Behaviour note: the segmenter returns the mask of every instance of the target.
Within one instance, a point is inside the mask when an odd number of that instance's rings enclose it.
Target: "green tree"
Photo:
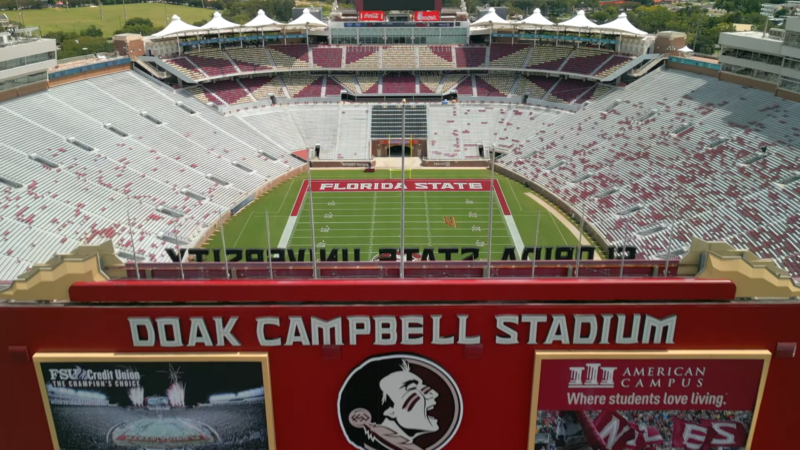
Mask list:
[[[73,40],[78,38],[78,33],[70,31],[52,31],[47,33],[42,37],[56,40],[57,45],[61,45],[63,41],[69,40]]]
[[[743,13],[760,12],[761,6],[761,0],[715,0],[715,8],[723,9],[729,12],[739,12]]]
[[[775,12],[774,17],[778,18],[779,17],[783,17],[787,16],[789,11],[785,8],[781,8]]]
[[[670,29],[669,24],[675,20],[676,13],[663,6],[640,6],[633,11],[628,17],[631,23],[641,30],[651,33],[655,33],[661,31]]]
[[[619,13],[616,8],[616,7],[612,5],[608,5],[601,9],[594,12],[589,15],[589,18],[599,24],[607,23],[614,20],[618,17]]]
[[[65,39],[61,44],[61,49],[58,53],[59,60],[60,59],[89,54],[105,52],[113,52],[113,44],[101,37],[80,36],[75,39]]]
[[[149,36],[159,30],[156,30],[151,20],[149,19],[139,17],[135,17],[126,21],[122,29],[115,32],[115,34],[128,33],[140,34],[143,36]]]
[[[258,10],[263,9],[267,15],[278,21],[285,22],[292,20],[291,10],[295,5],[295,0],[221,0],[218,2],[222,6],[224,10],[223,14],[226,19],[238,23],[246,23],[256,16]]]
[[[103,36],[103,32],[101,29],[94,25],[90,25],[87,29],[83,30],[81,34],[85,36],[96,37],[101,37]]]

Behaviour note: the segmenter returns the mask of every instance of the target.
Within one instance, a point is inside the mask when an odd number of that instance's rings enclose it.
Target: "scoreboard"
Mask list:
[[[404,11],[409,10],[413,11],[430,10],[441,10],[442,4],[442,0],[356,0],[355,4],[358,11],[384,11],[397,10]]]

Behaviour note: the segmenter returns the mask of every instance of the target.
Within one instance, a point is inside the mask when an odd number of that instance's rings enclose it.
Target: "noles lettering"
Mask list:
[[[434,22],[440,20],[440,13],[437,11],[416,11],[414,14],[414,20],[418,22]]]

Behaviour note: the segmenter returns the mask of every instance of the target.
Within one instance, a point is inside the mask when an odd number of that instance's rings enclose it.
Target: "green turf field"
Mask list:
[[[25,25],[31,27],[39,27],[43,35],[51,31],[79,31],[93,25],[103,29],[104,37],[110,38],[116,30],[121,29],[125,22],[125,18],[122,5],[103,6],[103,19],[99,7],[63,8],[51,8],[22,11]],[[158,31],[167,25],[167,18],[177,14],[184,21],[190,24],[199,20],[207,21],[211,19],[214,10],[161,3],[139,3],[124,5],[129,19],[136,17],[146,18],[152,21]],[[16,11],[8,11],[8,15],[11,20],[20,20]]]
[[[318,248],[324,243],[325,248],[361,248],[361,260],[370,259],[377,254],[379,248],[399,248],[400,232],[400,192],[313,192],[316,243]],[[480,247],[482,257],[487,252],[489,192],[410,192],[406,193],[406,247]],[[267,248],[266,211],[270,214],[270,242],[272,247],[277,247],[306,175],[302,174],[284,183],[258,199],[228,221],[224,228],[226,247],[231,248]],[[531,191],[514,181],[498,175],[498,179],[524,245],[533,246],[536,234],[537,215],[541,213],[538,241],[539,246],[577,245],[577,240],[561,223],[525,194]],[[312,170],[313,179],[400,179],[400,170],[379,170],[373,173],[365,173],[359,170]],[[492,258],[500,260],[504,248],[514,246],[496,196],[494,200]],[[461,179],[490,178],[487,170],[425,170],[406,171],[409,179]],[[306,196],[288,246],[295,249],[311,247],[309,200]],[[205,244],[205,248],[222,248],[222,234],[218,232]],[[446,225],[443,216],[455,217],[456,228]]]

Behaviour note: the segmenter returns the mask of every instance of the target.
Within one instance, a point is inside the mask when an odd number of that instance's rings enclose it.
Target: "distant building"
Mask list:
[[[787,9],[788,11],[787,16],[800,16],[800,1],[788,1],[785,3],[781,4],[763,3],[761,6],[761,14],[770,18],[774,18],[777,11],[783,9]]]
[[[12,32],[0,31],[0,100],[8,99],[47,88],[47,70],[56,66],[56,41],[52,39],[40,39],[38,28],[24,28]]]
[[[721,69],[720,79],[747,85],[766,90],[785,91],[783,96],[800,102],[800,16],[786,19],[786,30],[774,29],[767,33],[755,31],[721,33],[719,43],[721,47],[720,57]]]
[[[127,56],[136,57],[144,55],[144,44],[142,36],[140,34],[128,33],[114,35],[113,39],[114,49],[117,54],[121,56]]]

